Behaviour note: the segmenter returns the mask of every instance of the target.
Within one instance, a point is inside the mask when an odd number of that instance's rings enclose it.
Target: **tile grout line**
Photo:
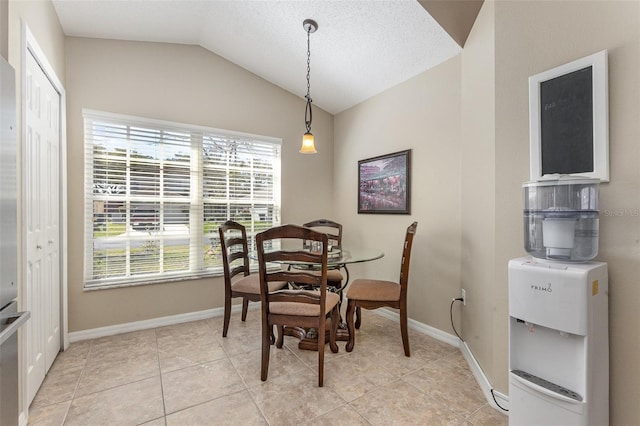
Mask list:
[[[457,412],[450,408],[448,404],[442,404],[437,400],[433,398],[425,392],[413,384],[407,381],[402,378],[400,378],[401,381],[417,390],[420,394],[424,395],[426,398],[430,398],[431,400],[436,402],[440,406],[444,407],[445,408],[451,413],[455,416],[459,415]],[[462,417],[463,422],[466,420],[467,416],[465,415],[460,415],[460,417]]]
[[[89,349],[85,357],[84,364],[82,370],[75,387],[73,392],[69,406],[67,409],[63,418],[62,425],[64,425],[67,421],[69,413],[74,402],[76,397],[77,392],[80,386],[80,384],[85,373],[86,368],[89,361],[89,357],[91,356],[91,350],[92,352],[94,342],[92,340],[89,346]]]
[[[460,414],[463,418],[462,424],[470,418],[474,414],[483,408],[488,403],[484,403],[474,410],[467,414]],[[408,373],[400,377],[403,382],[411,386],[416,389],[427,397],[431,397],[427,393],[422,390],[412,383],[405,380],[404,378],[408,376],[411,373]],[[437,362],[441,360],[446,363],[450,366],[458,368],[456,364],[448,362],[447,363],[446,358],[439,358],[435,360],[429,362],[428,364],[432,364]],[[451,412],[455,415],[459,414],[458,412],[451,408],[448,403],[443,405]],[[453,383],[459,386],[462,386],[462,383],[452,378]],[[413,372],[418,371],[417,369]],[[425,367],[424,365],[421,369]]]
[[[69,406],[66,408],[64,416],[63,416],[61,425],[64,425],[66,423],[71,407],[73,404],[79,386],[85,371],[89,356],[90,356],[92,345],[93,347],[93,341],[89,345],[89,349],[86,354],[84,358],[84,363],[81,371],[77,381],[74,387],[72,395],[69,401]],[[42,406],[44,407],[54,405],[54,404],[49,404]],[[40,388],[36,394],[36,397],[39,390],[40,392]],[[65,402],[64,400],[60,402]],[[35,396],[34,399],[35,401]]]
[[[82,367],[82,370],[74,387],[71,396],[68,400],[55,402],[49,404],[45,404],[40,407],[35,408],[40,408],[49,407],[53,405],[60,404],[64,402],[69,402],[69,406],[66,408],[63,418],[62,416],[62,421],[61,425],[65,424],[69,415],[69,411],[70,411],[76,396],[76,394],[86,367],[87,367],[87,363],[89,356],[91,352],[91,347],[93,346],[93,342],[89,342],[89,349],[86,354],[84,358],[84,363]],[[34,397],[34,401],[40,391],[39,388]],[[29,406],[29,411],[31,411],[31,406]],[[47,372],[45,379],[49,373]],[[33,404],[33,401],[30,403]]]
[[[353,401],[349,402],[346,404],[352,409],[369,425],[373,425],[374,424],[370,422],[368,418],[355,407],[352,404]]]
[[[229,362],[238,376],[239,376],[245,388],[245,390],[249,395],[252,401],[260,413],[267,424],[271,424],[265,414],[256,401],[254,396],[250,390],[243,376],[239,373],[237,368],[231,360],[231,357],[225,348],[224,345],[220,344],[220,339],[225,339],[226,337],[219,338],[216,334],[216,338]]]
[[[452,358],[435,347],[431,354],[427,354],[427,358],[435,355],[435,359],[426,359],[420,356],[418,360],[419,367],[415,367],[416,363],[402,363],[400,368],[395,371],[386,369],[386,365],[381,365],[380,368],[390,374],[393,379],[390,383],[378,384],[374,387],[369,389],[362,395],[350,401],[343,397],[344,402],[338,404],[327,411],[303,422],[303,424],[312,424],[322,417],[338,410],[352,410],[353,416],[357,416],[365,424],[369,425],[374,424],[362,413],[367,413],[366,409],[362,412],[355,408],[354,403],[362,398],[366,398],[370,394],[384,390],[384,387],[394,383],[403,383],[413,388],[422,395],[431,399],[429,393],[422,390],[416,385],[406,380],[414,373],[421,370],[434,363],[440,363],[442,368],[458,368],[457,359]],[[261,407],[256,403],[259,393],[255,394],[249,389],[253,388],[257,389],[262,384],[258,383],[250,388],[248,379],[239,374],[244,363],[234,364],[232,358],[248,361],[243,359],[244,354],[253,351],[241,352],[232,357],[231,352],[235,349],[243,349],[232,345],[226,345],[227,341],[222,339],[216,329],[216,324],[207,320],[208,332],[213,334],[214,340],[219,346],[225,356],[220,359],[195,363],[191,358],[197,359],[188,353],[185,357],[178,354],[170,356],[193,364],[170,371],[166,371],[167,374],[184,369],[195,367],[199,365],[205,368],[207,363],[214,361],[221,361],[225,359],[230,363],[233,370],[239,377],[242,385],[238,390],[221,395],[178,410],[171,414],[189,410],[195,407],[209,403],[213,401],[243,392],[248,392],[251,399],[266,424],[272,424]],[[77,396],[83,380],[88,377],[89,367],[93,365],[95,361],[100,361],[96,351],[107,354],[109,350],[108,346],[103,347],[96,344],[96,339],[92,339],[84,359],[84,363],[74,387],[71,398],[62,418],[62,425],[67,424],[74,419],[69,418],[72,406],[78,398],[124,386],[144,380],[151,378],[149,377],[143,378],[104,389]],[[168,346],[161,350],[159,328],[155,327],[154,334],[156,349],[155,360],[157,364],[163,408],[163,418],[165,426],[167,425],[167,406],[165,398],[164,375],[161,365],[162,353],[172,353]],[[483,410],[486,404],[480,406],[467,414],[452,409],[446,401],[435,401],[454,415],[459,415],[462,420],[456,424],[461,425],[466,423],[471,424],[471,417]],[[316,371],[311,363],[304,361],[309,358],[297,348],[292,348],[295,341],[291,340],[289,345],[285,344],[282,349],[288,351],[288,356],[292,354],[307,370]],[[147,339],[145,346],[153,347],[152,339]],[[328,361],[325,357],[325,365],[328,366],[338,358]],[[158,417],[147,421],[158,421],[161,417]],[[388,337],[375,335],[376,339]],[[328,386],[335,392],[335,386]],[[251,327],[255,326],[252,319]],[[261,350],[255,350],[257,355]],[[258,320],[257,327],[261,326]],[[397,357],[391,356],[390,360]],[[237,343],[243,344],[243,340]],[[361,409],[367,408],[361,405]],[[124,343],[131,343],[129,340]],[[465,372],[466,377],[469,372]],[[422,349],[427,351],[426,347]],[[273,355],[270,360],[273,361]]]
[[[157,326],[154,330],[154,334],[156,342],[156,357],[158,365],[160,383],[160,387],[163,407],[163,418],[165,426],[166,426],[167,422],[167,412],[164,391],[163,374],[160,362],[160,353],[158,341],[158,337]]]
[[[135,383],[142,381],[147,380],[153,377],[156,377],[156,374],[145,377],[142,377],[138,379],[118,384],[108,387],[92,391],[78,397],[79,398],[114,389]],[[73,400],[76,398],[76,393],[79,383],[74,392]],[[84,368],[83,366],[83,374],[86,367],[86,363]],[[158,352],[157,350],[156,348],[156,352]],[[88,364],[88,358],[87,361]]]

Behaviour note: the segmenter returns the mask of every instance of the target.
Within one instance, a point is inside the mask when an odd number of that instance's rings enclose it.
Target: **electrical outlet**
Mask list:
[[[461,291],[461,296],[463,304],[463,306],[466,306],[466,291],[467,290],[463,289]]]

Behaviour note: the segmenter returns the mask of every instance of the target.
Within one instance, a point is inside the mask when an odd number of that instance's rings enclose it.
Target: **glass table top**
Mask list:
[[[372,261],[384,257],[384,252],[376,248],[360,247],[350,248],[344,247],[337,253],[333,252],[329,252],[327,263],[327,266],[332,267],[338,267],[342,265]],[[288,264],[309,265],[307,262],[287,262]],[[257,253],[253,252],[250,257],[257,260]]]

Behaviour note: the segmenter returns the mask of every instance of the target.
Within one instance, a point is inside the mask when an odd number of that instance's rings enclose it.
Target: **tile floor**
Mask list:
[[[344,342],[339,342],[340,351],[336,354],[326,351],[324,388],[317,388],[317,353],[298,350],[296,338],[287,337],[283,349],[272,348],[268,381],[260,381],[260,311],[252,310],[244,324],[237,313],[232,316],[228,337],[221,338],[222,317],[113,336],[75,343],[57,358],[30,408],[29,425],[226,425],[476,425],[508,425],[507,417],[489,406],[458,349],[410,329],[411,358],[404,357],[398,323],[371,312],[363,311],[363,322],[353,352],[347,354]]]

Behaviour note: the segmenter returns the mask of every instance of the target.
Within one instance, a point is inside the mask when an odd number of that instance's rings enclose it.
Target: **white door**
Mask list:
[[[26,114],[25,157],[22,164],[26,171],[24,184],[26,201],[25,219],[27,263],[23,309],[31,311],[31,319],[26,323],[27,394],[28,398],[27,405],[31,402],[60,349],[60,227],[59,223],[60,199],[60,96],[30,52],[27,54],[25,90]]]

